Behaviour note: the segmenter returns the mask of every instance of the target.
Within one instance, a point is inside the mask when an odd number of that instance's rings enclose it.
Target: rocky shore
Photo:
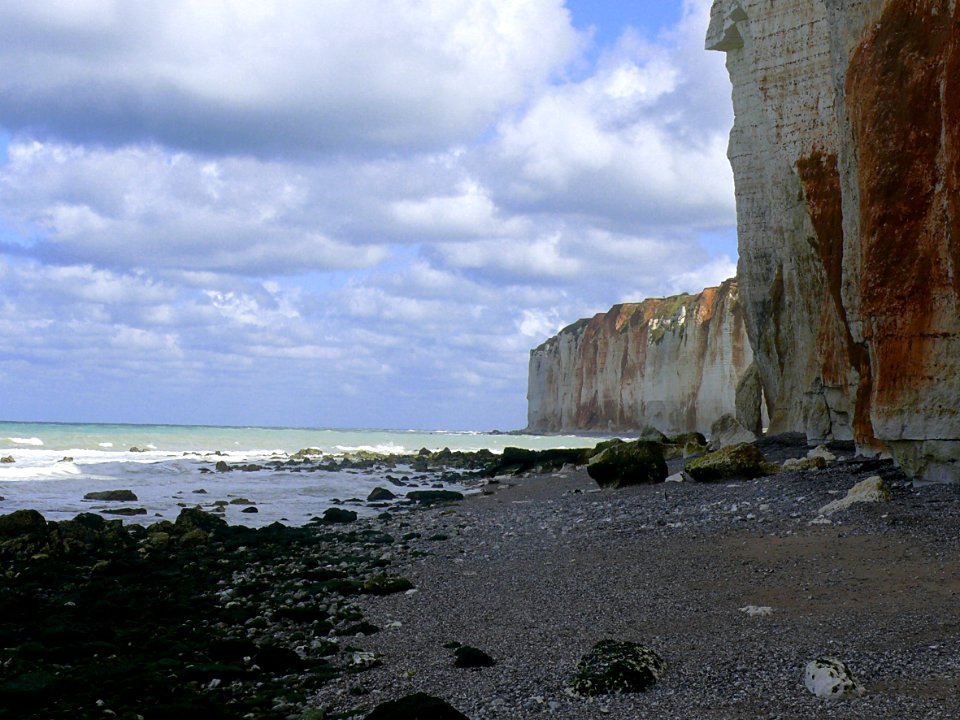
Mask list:
[[[417,717],[390,702],[410,697],[443,699],[427,717],[510,718],[952,718],[960,715],[960,492],[952,486],[915,487],[888,461],[854,458],[851,447],[833,445],[831,463],[791,461],[775,475],[704,482],[660,482],[602,490],[583,467],[561,462],[505,468],[466,499],[384,508],[379,517],[358,520],[334,514],[303,527],[234,528],[209,513],[186,508],[177,520],[142,528],[88,514],[53,524],[26,510],[0,517],[0,648],[0,718],[350,718]],[[572,691],[579,662],[600,642],[641,644],[663,661],[662,676],[644,692],[589,695]],[[846,662],[864,693],[832,702],[817,697],[804,685],[806,664],[825,655]],[[827,511],[827,506],[867,478],[881,478],[889,499]],[[768,466],[807,456],[808,447],[791,435],[758,443]],[[678,457],[666,461],[672,477],[688,461]]]

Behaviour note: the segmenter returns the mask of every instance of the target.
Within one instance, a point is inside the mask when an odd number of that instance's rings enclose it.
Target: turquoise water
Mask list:
[[[334,455],[361,449],[392,453],[416,452],[422,447],[435,451],[448,446],[451,450],[477,450],[486,448],[499,453],[506,445],[536,449],[589,446],[595,445],[598,439],[573,436],[546,436],[410,430],[368,430],[155,425],[34,423],[0,422],[0,451],[34,449],[55,452],[71,450],[104,451],[121,451],[136,447],[153,451],[182,452],[228,451],[238,453],[272,451],[293,452],[304,447],[315,447]]]
[[[107,512],[112,506],[82,499],[86,492],[130,488],[139,499],[131,505],[148,510],[147,516],[135,516],[131,521],[142,523],[175,518],[182,507],[197,505],[213,509],[215,502],[246,498],[260,510],[255,514],[241,514],[242,505],[228,505],[227,521],[255,526],[277,521],[295,525],[305,523],[338,501],[363,500],[375,487],[387,484],[387,471],[359,472],[355,470],[296,472],[285,468],[246,472],[215,472],[217,461],[240,464],[281,460],[300,449],[310,447],[337,456],[363,450],[394,454],[412,454],[423,448],[433,451],[445,448],[468,451],[486,449],[498,452],[508,445],[540,450],[552,447],[589,447],[599,442],[596,437],[509,435],[461,432],[97,424],[73,424],[0,422],[0,457],[14,460],[0,464],[0,513],[25,508],[37,509],[49,519],[68,519],[81,512]],[[410,488],[427,486],[437,478],[419,478]],[[377,512],[358,502],[354,504],[360,514]],[[389,471],[396,475],[412,471],[402,467]]]

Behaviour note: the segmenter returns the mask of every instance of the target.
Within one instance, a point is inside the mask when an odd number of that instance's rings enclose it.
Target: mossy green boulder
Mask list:
[[[775,474],[780,469],[775,465],[767,462],[759,448],[749,443],[739,443],[685,462],[684,469],[695,481],[706,482],[736,478],[749,479]]]
[[[598,642],[579,662],[571,686],[574,692],[581,695],[590,696],[630,692],[643,692],[656,683],[665,674],[667,667],[666,662],[654,651],[633,642],[623,642],[608,639]]]
[[[633,485],[660,483],[666,479],[668,472],[663,453],[663,446],[659,443],[639,440],[613,445],[592,458],[587,465],[588,475],[602,487],[618,488]]]

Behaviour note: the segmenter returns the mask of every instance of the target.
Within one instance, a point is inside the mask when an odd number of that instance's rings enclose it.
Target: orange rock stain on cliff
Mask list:
[[[861,241],[861,314],[865,320],[864,335],[870,345],[873,375],[872,398],[874,416],[894,416],[932,396],[944,373],[957,370],[949,344],[958,332],[957,299],[960,294],[960,227],[958,149],[960,134],[960,58],[960,3],[952,9],[949,0],[888,0],[883,15],[851,57],[845,88],[859,162]]]
[[[854,368],[859,376],[853,427],[855,439],[862,445],[878,446],[870,419],[871,375],[870,359],[866,348],[855,342],[849,327],[846,310],[842,300],[843,255],[844,246],[842,194],[836,154],[817,151],[797,162],[797,170],[803,185],[808,210],[816,235],[815,240],[824,275],[825,285],[818,337],[818,353],[823,384],[843,388],[849,384],[849,369]]]

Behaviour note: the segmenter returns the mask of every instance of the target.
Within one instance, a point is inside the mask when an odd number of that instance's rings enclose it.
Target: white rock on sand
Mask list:
[[[862,696],[864,689],[855,679],[846,664],[837,658],[829,657],[822,657],[807,663],[804,674],[805,685],[810,692],[819,697],[830,700],[836,700]]]

